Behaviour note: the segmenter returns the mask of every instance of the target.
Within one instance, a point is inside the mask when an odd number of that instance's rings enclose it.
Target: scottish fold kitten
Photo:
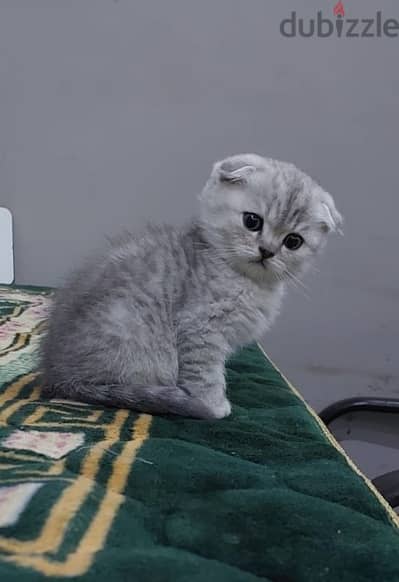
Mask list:
[[[133,409],[150,413],[169,413],[205,419],[217,419],[230,415],[231,407],[225,391],[225,359],[237,348],[260,338],[268,329],[278,313],[287,281],[302,274],[325,243],[329,232],[338,230],[342,220],[330,195],[309,177],[291,164],[264,158],[253,154],[232,156],[215,164],[210,177],[200,197],[199,216],[183,229],[165,226],[149,228],[140,234],[126,236],[113,242],[108,250],[91,259],[73,274],[66,286],[57,293],[47,333],[42,346],[42,366],[45,395]]]

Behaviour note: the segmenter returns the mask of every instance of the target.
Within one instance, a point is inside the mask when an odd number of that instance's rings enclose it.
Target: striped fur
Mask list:
[[[238,347],[259,339],[270,326],[279,310],[289,272],[295,276],[302,271],[316,251],[323,246],[328,230],[335,229],[341,219],[330,196],[308,177],[293,166],[251,155],[233,157],[216,164],[201,196],[199,217],[183,229],[167,226],[149,226],[142,234],[124,236],[112,242],[109,248],[90,259],[72,275],[64,288],[57,295],[42,349],[42,370],[46,395],[130,408],[151,413],[171,413],[201,418],[222,418],[231,412],[225,389],[224,364],[227,357]],[[283,238],[295,225],[296,232],[303,232],[307,242],[294,256],[281,246]],[[245,211],[258,213],[264,217],[264,228],[259,234],[244,229],[242,216]],[[265,263],[259,263],[259,246],[267,245],[276,255]],[[329,214],[324,213],[323,204],[329,204]]]

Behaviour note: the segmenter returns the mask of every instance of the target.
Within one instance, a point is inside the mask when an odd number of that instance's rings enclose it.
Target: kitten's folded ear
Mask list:
[[[221,182],[235,184],[244,183],[250,174],[256,171],[256,167],[250,164],[246,156],[233,156],[215,164],[212,172],[214,177]]]
[[[343,236],[342,225],[343,227],[343,217],[338,211],[335,205],[333,198],[327,193],[323,192],[322,202],[323,216],[323,224],[327,230],[337,232]]]

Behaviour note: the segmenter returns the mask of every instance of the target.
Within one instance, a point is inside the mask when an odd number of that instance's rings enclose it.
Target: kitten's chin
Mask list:
[[[275,286],[279,285],[283,282],[281,276],[279,276],[273,268],[265,262],[255,261],[250,262],[246,261],[236,262],[233,266],[239,273],[252,281],[262,285],[271,286]]]

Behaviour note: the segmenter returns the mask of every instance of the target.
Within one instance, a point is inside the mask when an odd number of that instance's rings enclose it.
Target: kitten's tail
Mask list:
[[[127,408],[150,414],[172,414],[203,419],[210,419],[221,418],[207,404],[177,386],[152,386],[137,384],[78,384],[67,384],[45,385],[41,394],[46,398],[64,398],[92,404],[98,404],[111,407]]]

